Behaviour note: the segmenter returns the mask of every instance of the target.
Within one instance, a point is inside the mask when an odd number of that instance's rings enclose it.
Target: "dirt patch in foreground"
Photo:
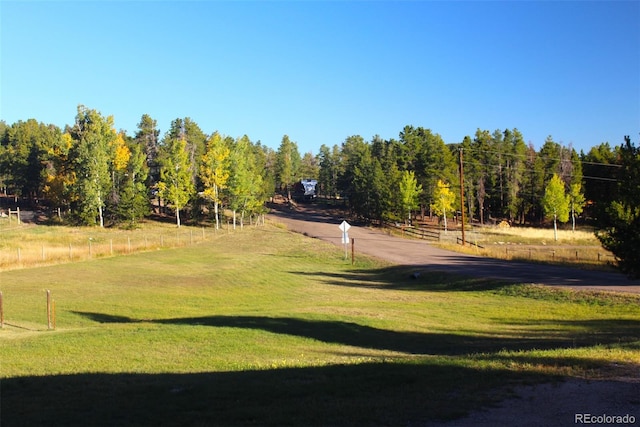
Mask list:
[[[559,383],[517,387],[512,391],[515,397],[502,401],[497,407],[474,411],[465,418],[443,423],[426,423],[422,427],[517,426],[522,427],[545,426],[572,426],[584,424],[593,425],[640,425],[640,378],[617,380],[591,381],[574,379]]]

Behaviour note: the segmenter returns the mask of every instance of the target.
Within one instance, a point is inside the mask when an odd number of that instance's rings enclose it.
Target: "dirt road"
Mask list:
[[[636,293],[640,293],[640,280],[632,281],[622,274],[573,268],[494,259],[458,253],[437,248],[424,241],[407,239],[391,236],[381,231],[362,226],[352,225],[348,232],[350,238],[355,239],[355,253],[362,253],[380,258],[401,265],[413,265],[422,270],[438,270],[476,277],[494,278],[513,283],[531,283],[585,289]],[[292,210],[283,205],[278,205],[270,214],[271,218],[286,225],[290,230],[341,245],[341,232],[338,226],[344,220],[334,212],[320,208],[315,205],[304,205]]]
[[[635,424],[640,421],[640,377],[634,375],[630,377],[608,379],[599,381],[569,378],[565,382],[530,386],[522,386],[512,390],[514,398],[508,399],[496,406],[475,411],[464,418],[447,422],[427,422],[420,427],[464,427],[517,425],[523,427],[531,427],[543,425],[566,426],[576,425],[586,414],[632,416]],[[355,238],[356,253],[363,253],[403,265],[414,265],[421,270],[441,270],[478,277],[498,278],[513,283],[531,283],[585,289],[640,293],[640,281],[631,281],[621,274],[581,270],[579,269],[484,258],[438,249],[425,242],[394,237],[370,228],[352,225],[348,232],[350,238]],[[290,230],[341,245],[341,232],[338,226],[345,219],[336,214],[308,205],[295,210],[282,207],[270,213],[271,219],[285,224]]]

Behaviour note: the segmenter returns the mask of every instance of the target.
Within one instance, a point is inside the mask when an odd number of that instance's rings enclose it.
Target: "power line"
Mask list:
[[[468,147],[466,152],[472,151],[476,154],[489,153],[496,154],[500,156],[513,157],[518,157],[522,158],[526,160],[536,160],[538,158],[548,161],[559,161],[557,162],[570,161],[571,163],[578,162],[585,164],[621,168],[623,165],[609,163],[593,162],[586,161],[579,159],[577,160],[558,158],[546,156],[543,156],[536,152],[535,153],[535,157],[532,159],[530,154],[525,154],[511,153],[492,150],[481,150],[476,147]]]
[[[500,168],[509,169],[505,165],[484,163],[475,161],[466,161],[465,159],[464,163],[472,167],[478,165],[483,166],[487,168],[494,169],[502,169]],[[615,178],[601,177],[582,175],[581,178],[583,179],[596,180],[616,182],[621,182]],[[536,170],[529,168],[521,168],[520,171],[527,173],[535,173]],[[573,174],[569,174],[568,177],[573,178],[577,176]]]

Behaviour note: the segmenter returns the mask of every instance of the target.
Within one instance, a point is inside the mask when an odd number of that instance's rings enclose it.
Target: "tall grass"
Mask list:
[[[0,272],[0,286],[4,299],[5,326],[0,332],[0,385],[2,392],[0,419],[3,426],[30,425],[405,425],[457,417],[508,394],[510,385],[560,379],[565,376],[598,378],[612,374],[612,365],[616,376],[637,372],[640,361],[640,301],[639,297],[516,286],[437,273],[411,278],[412,269],[358,256],[353,267],[338,247],[269,225],[207,239],[185,247]],[[45,289],[50,289],[56,302],[56,330],[47,330]]]
[[[477,227],[467,228],[465,234],[466,248],[460,245],[461,234],[459,230],[452,230],[437,244],[441,247],[459,252],[468,253],[500,259],[515,260],[524,260],[554,264],[573,265],[590,268],[610,269],[615,262],[615,258],[612,253],[603,248],[593,232],[584,230],[558,230],[558,240],[554,240],[554,233],[552,229],[523,227]]]
[[[74,227],[58,225],[48,226],[29,224],[18,225],[15,221],[10,225],[6,223],[0,227],[0,271],[20,268],[24,268],[85,260],[95,258],[121,255],[151,250],[180,247],[215,238],[230,231],[226,229],[218,230],[211,228],[184,226],[178,229],[174,225],[151,221],[141,223],[138,228],[130,229],[87,227]]]

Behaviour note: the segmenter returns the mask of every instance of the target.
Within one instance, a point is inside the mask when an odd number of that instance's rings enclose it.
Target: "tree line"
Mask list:
[[[464,213],[467,220],[483,224],[506,220],[514,224],[541,224],[544,220],[566,222],[581,216],[603,230],[621,227],[621,222],[630,223],[638,216],[638,189],[625,185],[638,167],[637,149],[628,138],[618,147],[603,143],[583,153],[555,141],[550,135],[538,151],[516,128],[492,131],[479,129],[458,143],[445,143],[440,135],[424,127],[404,126],[397,139],[385,140],[376,135],[369,141],[358,135],[350,136],[340,143],[320,146],[317,156],[310,153],[300,154],[297,144],[284,134],[277,151],[245,136],[234,138],[217,133],[206,134],[189,117],[173,119],[167,132],[161,136],[156,121],[146,114],[142,116],[133,137],[115,130],[112,117],[80,105],[73,124],[61,128],[31,119],[10,124],[0,122],[0,183],[5,193],[43,199],[67,221],[83,224],[133,224],[149,214],[152,200],[163,208],[170,207],[179,226],[184,211],[191,217],[207,216],[219,227],[221,211],[232,212],[234,224],[264,211],[265,202],[279,191],[290,200],[293,185],[302,178],[318,179],[318,194],[342,200],[354,215],[368,221],[411,221],[416,215],[440,218],[445,225],[448,218]]]

